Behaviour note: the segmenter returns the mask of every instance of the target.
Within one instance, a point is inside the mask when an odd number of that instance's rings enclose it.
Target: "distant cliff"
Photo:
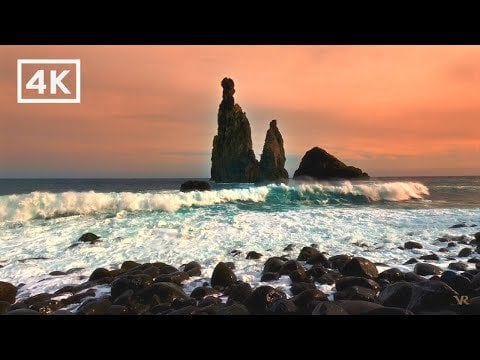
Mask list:
[[[228,78],[224,78],[221,83],[223,90],[223,98],[220,104],[218,114],[218,129],[213,141],[211,179],[216,182],[255,182],[259,173],[259,164],[256,158],[252,147],[251,130],[249,122],[246,115],[238,104],[235,104],[233,95],[235,91],[233,79]]]
[[[360,169],[352,166],[348,166],[335,157],[319,147],[315,147],[306,152],[306,153],[302,159],[299,167],[295,172],[293,177],[294,179],[305,178],[312,178],[321,180],[330,179],[367,179],[369,178],[368,174],[364,172]]]
[[[259,175],[256,182],[259,183],[275,183],[288,182],[288,171],[284,168],[286,159],[285,154],[282,135],[277,127],[277,120],[272,120],[267,131],[264,145],[259,167],[260,168]]]

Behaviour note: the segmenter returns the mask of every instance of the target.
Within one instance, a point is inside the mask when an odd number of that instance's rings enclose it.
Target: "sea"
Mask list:
[[[441,257],[437,264],[445,269],[463,245],[450,248],[444,253],[437,250],[447,245],[438,241],[439,237],[465,235],[470,240],[480,229],[480,177],[401,177],[396,178],[372,178],[366,181],[311,182],[307,183],[290,180],[288,185],[212,184],[212,191],[181,193],[178,188],[186,179],[0,179],[0,281],[9,281],[20,288],[16,300],[44,292],[53,292],[64,286],[86,281],[93,270],[100,267],[114,270],[127,260],[142,262],[160,261],[178,267],[191,261],[198,261],[202,266],[202,275],[185,281],[187,292],[209,280],[215,265],[221,261],[234,262],[237,278],[255,286],[261,284],[261,273],[267,257],[286,255],[295,259],[302,247],[313,245],[329,256],[347,254],[364,257],[376,263],[380,270],[395,266],[403,271],[411,271],[414,265],[403,265],[409,259],[434,252]],[[96,233],[101,241],[94,244],[82,243],[76,247],[79,237],[86,232]],[[289,278],[284,277],[267,285],[282,287],[289,294]],[[422,243],[423,249],[403,250],[402,246],[407,240]],[[264,256],[257,260],[245,258],[249,251],[259,252]],[[332,285],[318,285],[321,290],[332,293]],[[99,286],[97,296],[109,291]],[[283,250],[291,243],[293,248],[291,252]],[[469,257],[480,258],[480,254],[475,253]],[[50,275],[59,271],[64,275]],[[467,263],[473,269],[475,264]]]

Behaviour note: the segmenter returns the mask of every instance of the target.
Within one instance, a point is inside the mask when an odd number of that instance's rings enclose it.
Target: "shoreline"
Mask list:
[[[176,267],[161,262],[139,263],[127,260],[116,269],[97,268],[81,284],[67,284],[53,293],[40,293],[24,299],[17,298],[14,304],[10,304],[14,290],[0,281],[0,314],[19,315],[65,315],[69,314],[82,315],[232,315],[265,314],[330,315],[389,314],[393,315],[434,314],[480,314],[480,259],[474,255],[480,253],[480,232],[473,235],[446,236],[435,240],[440,248],[438,252],[421,256],[414,262],[410,259],[406,264],[396,264],[403,270],[406,266],[413,267],[413,271],[402,271],[392,266],[372,262],[365,258],[342,254],[327,256],[308,244],[302,248],[287,246],[282,253],[271,257],[264,256],[254,251],[247,252],[231,251],[233,262],[220,262],[216,264],[210,277],[204,275],[211,271],[195,261]],[[262,268],[260,281],[241,281],[235,273],[235,259],[242,258],[258,263]],[[440,259],[436,253],[442,253],[450,247],[460,251],[457,256],[448,256],[451,264],[444,270],[436,265]],[[403,251],[409,251],[415,257],[415,250],[422,247],[420,243],[406,242]],[[68,272],[57,271],[49,274],[56,277],[66,276]]]

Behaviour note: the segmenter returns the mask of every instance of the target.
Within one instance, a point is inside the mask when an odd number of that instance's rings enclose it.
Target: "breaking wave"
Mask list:
[[[420,199],[429,194],[428,188],[420,183],[411,182],[357,183],[353,184],[347,180],[336,184],[320,183],[297,184],[288,186],[284,185],[252,186],[247,188],[227,189],[198,192],[183,193],[176,191],[149,193],[117,192],[119,193],[75,192],[52,193],[46,192],[33,192],[29,194],[0,196],[0,221],[26,221],[34,219],[46,219],[76,215],[93,215],[99,213],[116,214],[122,211],[176,211],[182,208],[199,207],[227,203],[263,203],[279,205],[306,204],[318,205],[343,203],[350,204],[362,204],[381,201],[404,201],[412,199]]]

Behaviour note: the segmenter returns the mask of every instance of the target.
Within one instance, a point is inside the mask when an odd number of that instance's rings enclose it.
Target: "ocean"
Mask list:
[[[186,281],[186,292],[207,281],[218,261],[233,261],[237,278],[255,285],[259,284],[264,262],[268,257],[282,255],[286,246],[293,243],[294,251],[289,255],[296,258],[302,247],[315,243],[319,250],[329,255],[348,254],[365,257],[377,263],[380,271],[391,266],[410,272],[413,265],[402,265],[407,259],[434,252],[441,258],[437,265],[445,268],[462,246],[452,247],[445,254],[437,251],[447,244],[438,242],[438,238],[445,235],[473,237],[480,229],[480,177],[429,177],[403,178],[373,178],[369,181],[317,183],[297,183],[291,180],[290,185],[212,184],[212,191],[179,193],[180,184],[188,179],[0,179],[0,280],[20,285],[18,299],[44,292],[54,292],[63,286],[84,282],[96,267],[117,268],[126,260],[145,262],[161,261],[177,267],[195,259],[203,266],[202,275]],[[101,237],[101,242],[70,247],[86,232],[92,232]],[[423,249],[405,250],[399,248],[407,241],[416,241],[423,245]],[[281,287],[288,295],[290,282],[283,278],[268,285]],[[256,251],[264,255],[261,260],[246,260],[245,255],[250,251]],[[54,271],[69,272],[62,276],[48,275]],[[332,286],[320,285],[320,289],[328,293]],[[461,223],[462,227],[450,228]],[[480,257],[476,252],[471,257]],[[475,264],[468,263],[473,270]]]

